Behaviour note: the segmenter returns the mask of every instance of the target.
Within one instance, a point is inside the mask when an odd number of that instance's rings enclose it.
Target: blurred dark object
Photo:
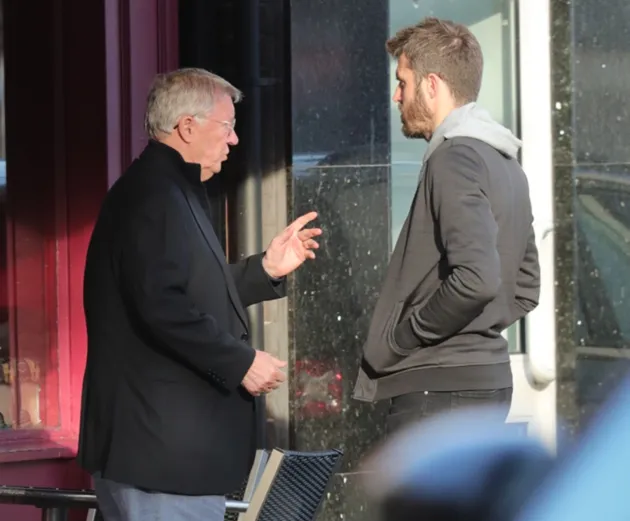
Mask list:
[[[503,424],[500,412],[492,408],[475,408],[442,415],[414,426],[393,437],[367,461],[365,468],[371,472],[367,481],[368,495],[375,501],[381,521],[505,521],[512,520],[553,466],[553,456],[537,441],[522,435],[508,424]]]

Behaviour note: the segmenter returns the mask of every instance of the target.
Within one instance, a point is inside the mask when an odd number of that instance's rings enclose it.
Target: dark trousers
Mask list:
[[[391,434],[409,425],[434,416],[438,414],[467,407],[492,405],[505,411],[506,419],[512,402],[512,387],[503,389],[442,392],[436,392],[428,391],[412,393],[392,398],[389,413],[387,419],[387,435]]]

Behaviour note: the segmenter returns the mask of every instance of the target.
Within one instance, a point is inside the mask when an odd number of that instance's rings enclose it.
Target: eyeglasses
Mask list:
[[[223,120],[219,120],[207,118],[202,114],[193,114],[192,117],[198,119],[207,119],[214,122],[221,124],[224,128],[226,137],[230,135],[234,131],[236,123],[235,119],[231,121]],[[179,125],[179,123],[172,128],[177,129]]]
[[[228,136],[234,131],[236,123],[235,119],[231,121],[222,120],[210,119],[210,121],[216,122],[220,124],[224,127],[226,134],[226,136]]]

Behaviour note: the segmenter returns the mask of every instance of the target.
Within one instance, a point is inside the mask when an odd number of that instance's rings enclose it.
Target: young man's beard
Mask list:
[[[431,114],[422,94],[419,90],[413,104],[406,106],[402,106],[401,115],[402,127],[402,131],[405,136],[409,138],[420,138],[429,140],[432,133],[431,122]]]

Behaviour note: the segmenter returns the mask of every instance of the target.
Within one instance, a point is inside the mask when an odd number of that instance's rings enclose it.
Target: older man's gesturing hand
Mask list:
[[[286,375],[281,369],[286,367],[287,363],[278,359],[263,351],[257,351],[254,360],[243,380],[242,384],[249,393],[255,396],[272,391],[277,388],[280,384],[286,380]]]
[[[310,212],[298,218],[282,232],[272,240],[265,253],[263,260],[263,266],[268,275],[274,278],[282,278],[297,269],[307,259],[315,259],[314,250],[320,245],[313,239],[322,234],[322,230],[318,228],[304,228],[317,217],[317,212]]]

